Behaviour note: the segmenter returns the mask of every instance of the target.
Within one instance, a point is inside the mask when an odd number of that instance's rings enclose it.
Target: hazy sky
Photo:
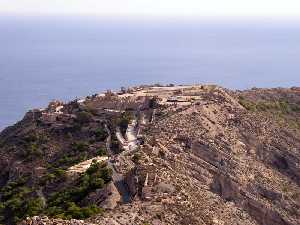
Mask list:
[[[300,0],[0,0],[0,14],[27,14],[31,15],[38,14],[77,14],[105,16],[138,16],[169,17],[188,17],[211,16],[233,16],[256,17],[260,16],[267,17],[275,17],[279,18],[286,17],[300,17]]]

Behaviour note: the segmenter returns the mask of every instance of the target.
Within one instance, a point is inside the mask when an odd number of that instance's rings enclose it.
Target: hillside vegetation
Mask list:
[[[1,132],[0,139],[0,224],[102,224],[108,225],[141,224],[177,224],[190,225],[207,224],[296,225],[300,223],[300,88],[253,89],[242,91],[232,91],[213,85],[175,86],[149,86],[123,89],[118,93],[108,92],[67,103],[51,102],[46,109],[29,111],[21,121]]]

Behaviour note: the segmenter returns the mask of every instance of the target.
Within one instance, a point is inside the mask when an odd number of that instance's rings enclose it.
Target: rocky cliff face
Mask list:
[[[109,127],[110,143],[104,147],[109,148],[108,163],[113,169],[112,183],[90,193],[84,200],[97,204],[105,210],[81,221],[73,220],[62,220],[67,224],[193,224],[248,224],[271,225],[300,225],[300,92],[298,88],[284,89],[254,89],[246,91],[232,91],[214,86],[202,86],[153,87],[134,88],[127,93],[116,94],[109,100],[107,95],[90,97],[83,102],[81,107],[87,107],[93,115],[85,125],[81,124],[78,134],[90,139],[92,133],[84,133],[93,129],[96,120]],[[17,158],[7,150],[10,142],[15,135],[26,131],[31,124],[25,126],[27,119],[33,115],[29,115],[19,124],[4,131],[1,135],[1,168],[11,167],[8,172],[2,172],[0,185],[4,186],[18,174],[23,165],[22,157]],[[126,140],[126,136],[120,142],[115,133],[121,125],[120,118],[137,121],[134,128],[130,124],[130,140]],[[22,224],[41,224],[36,221],[44,221],[43,224],[55,224],[57,220],[49,216],[29,218]],[[59,115],[67,115],[76,122],[76,113],[69,104]],[[68,123],[49,122],[50,126],[60,130],[73,127]],[[42,173],[41,164],[30,165],[37,173]],[[130,148],[133,141],[138,147]],[[88,158],[94,157],[90,149]],[[123,117],[130,112],[132,117]],[[106,135],[101,141],[108,140]],[[46,196],[45,206],[49,200]],[[109,208],[104,202],[109,202]]]

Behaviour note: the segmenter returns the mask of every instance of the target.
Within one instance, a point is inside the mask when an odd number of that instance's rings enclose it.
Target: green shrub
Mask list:
[[[16,196],[15,196],[11,198],[5,202],[6,209],[7,208],[8,208],[12,211],[15,211],[20,210],[23,203],[22,199],[20,197]]]
[[[38,144],[36,143],[31,143],[26,147],[23,157],[27,159],[32,159],[36,157],[40,157],[44,154],[43,153],[39,148]]]
[[[92,114],[88,112],[84,111],[80,112],[79,111],[76,115],[76,119],[78,122],[78,123],[82,124],[89,123],[92,119]]]
[[[264,111],[275,112],[279,112],[284,114],[288,114],[292,112],[299,112],[300,110],[300,106],[296,105],[297,104],[290,103],[285,100],[271,101],[259,101],[255,102],[248,100],[247,100],[242,96],[240,96],[239,99],[239,103],[248,110],[251,111],[261,111],[266,112]]]
[[[28,179],[27,177],[22,177],[15,181],[12,181],[5,185],[1,190],[2,195],[1,198],[2,201],[8,200],[8,199],[17,193],[22,192],[19,194],[23,193],[27,193],[30,192],[30,189],[24,185]]]
[[[105,150],[102,148],[98,150],[97,153],[98,156],[104,156],[108,153],[105,152],[107,151]]]
[[[36,198],[34,199],[30,199],[26,204],[25,208],[26,212],[26,216],[33,216],[37,215],[41,213],[44,207],[44,203],[42,199],[40,198]]]
[[[24,185],[24,178],[23,178],[13,182],[8,183],[5,187],[1,189],[1,193],[3,193],[0,200],[1,204],[0,205],[0,223],[15,224],[25,217],[25,216],[37,211],[37,207],[39,207],[36,203],[31,196],[32,196],[32,189]]]
[[[83,217],[83,213],[81,212],[81,208],[78,206],[73,202],[69,202],[68,204],[67,202],[67,209],[65,213],[64,214],[68,217],[78,219],[82,219]]]
[[[104,181],[103,179],[99,177],[95,177],[95,179],[92,179],[90,183],[90,187],[93,189],[95,189],[102,188],[104,185]]]
[[[120,128],[122,133],[124,134],[125,133],[129,123],[133,118],[132,114],[129,112],[126,112],[122,113],[120,118],[118,118],[117,123],[117,124]]]
[[[96,205],[92,205],[85,207],[81,207],[76,204],[77,203],[71,202],[69,202],[68,201],[66,210],[63,210],[63,209],[59,207],[55,207],[49,208],[48,213],[48,215],[53,215],[51,216],[58,217],[64,219],[72,219],[70,218],[79,219],[84,219],[96,214],[102,213],[103,212],[102,208],[97,207]]]
[[[105,140],[107,136],[106,131],[100,128],[97,128],[94,132],[94,134],[97,140],[99,141],[103,141]]]
[[[114,135],[111,141],[111,147],[115,153],[119,153],[123,150],[122,149],[116,137]]]
[[[70,166],[68,165],[73,164],[76,159],[73,157],[71,157],[66,155],[64,156],[57,161],[57,164],[60,165],[65,165]]]
[[[253,103],[249,101],[245,100],[245,99],[240,97],[239,102],[244,108],[250,111],[256,111],[256,105]]]
[[[135,163],[139,163],[139,162],[141,159],[141,154],[139,153],[135,153],[133,157],[132,156],[132,161]]]
[[[56,168],[50,173],[48,173],[42,177],[41,178],[39,181],[40,186],[41,185],[45,185],[49,183],[55,182],[59,180],[63,181],[66,180],[67,176],[66,174],[66,170],[65,170],[61,168]]]
[[[294,104],[291,105],[291,110],[294,112],[300,112],[300,105]]]
[[[59,177],[65,176],[66,175],[66,171],[65,170],[60,168],[56,168],[54,171],[54,174]]]
[[[56,177],[55,174],[51,173],[49,173],[45,175],[41,178],[41,183],[44,184],[50,183],[54,181]]]
[[[92,205],[82,208],[83,212],[84,218],[87,218],[93,215],[102,213],[103,211],[103,209],[93,204],[94,205]]]
[[[111,169],[107,168],[106,164],[93,161],[91,165],[85,173],[81,175],[74,185],[73,187],[69,187],[59,192],[52,194],[48,201],[48,207],[45,213],[51,216],[70,219],[70,218],[83,219],[88,217],[96,213],[102,212],[102,209],[96,206],[92,205],[85,207],[81,207],[78,205],[90,192],[94,191],[99,188],[103,188],[104,184],[111,181],[112,172]]]
[[[86,145],[85,147],[79,146],[76,145],[78,144],[73,143],[71,148],[72,148],[74,152],[69,152],[68,155],[65,155],[61,158],[57,160],[53,163],[51,167],[48,167],[48,169],[53,169],[53,167],[67,168],[80,162],[85,161],[88,157],[89,154],[88,153],[89,148],[87,144]]]
[[[74,142],[72,145],[72,149],[77,152],[79,152],[88,151],[89,149],[89,145],[85,142]]]
[[[52,217],[62,218],[64,217],[64,211],[61,207],[57,206],[52,206],[48,208],[47,207],[46,214],[47,214]],[[63,217],[62,216],[63,214]]]
[[[93,215],[97,213],[101,213],[103,210],[95,205],[89,205],[84,207],[80,206],[83,199],[85,199],[88,194],[99,188],[103,188],[105,184],[111,180],[112,172],[105,163],[101,163],[93,161],[89,169],[73,182],[72,185],[62,187],[60,190],[49,195],[47,201],[47,206],[42,198],[36,197],[36,192],[26,185],[28,179],[25,177],[15,181],[10,182],[1,189],[0,204],[0,223],[15,224],[27,216],[32,216],[40,214],[45,214],[54,217],[68,219],[72,218],[83,219]],[[44,179],[52,181],[65,176],[65,169],[57,168],[52,170],[52,172],[47,174]]]

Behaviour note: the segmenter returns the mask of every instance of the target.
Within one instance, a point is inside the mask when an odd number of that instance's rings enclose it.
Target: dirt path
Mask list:
[[[128,124],[127,130],[126,128],[125,139],[123,136],[121,132],[119,127],[117,127],[116,131],[116,135],[118,140],[121,144],[125,152],[134,150],[138,148],[137,131],[137,120],[135,119]]]
[[[118,173],[114,165],[114,158],[119,156],[113,154],[111,147],[111,134],[110,130],[106,124],[105,129],[108,135],[106,139],[106,147],[108,156],[100,156],[84,161],[73,166],[66,171],[71,175],[75,173],[82,173],[86,171],[90,166],[94,159],[99,162],[107,161],[108,166],[112,171],[112,180],[121,196],[122,196],[122,202],[127,203],[131,201],[131,194],[122,174]],[[116,135],[119,141],[122,145],[125,151],[123,152],[129,152],[136,149],[138,147],[138,143],[136,131],[137,125],[137,119],[133,119],[126,130],[125,139],[121,133],[120,128],[117,128]]]
[[[137,126],[137,121],[135,118],[128,126],[127,131],[126,129],[126,133],[125,135],[127,140],[128,150],[130,151],[134,150],[138,148],[138,144],[136,128]]]
[[[145,113],[142,112],[141,114],[141,118],[140,123],[142,125],[146,125],[147,123],[147,122],[146,118]]]
[[[84,173],[90,166],[94,160],[97,162],[102,162],[107,161],[108,166],[112,171],[112,180],[116,187],[122,198],[123,203],[127,203],[131,201],[131,194],[122,174],[117,172],[114,165],[114,159],[118,155],[114,155],[111,149],[111,134],[110,130],[106,124],[105,129],[108,135],[106,139],[106,147],[108,156],[98,156],[85,161],[79,163],[71,167],[66,172],[71,175],[78,173]],[[136,134],[137,120],[133,120],[128,126],[126,133],[126,140],[123,136],[119,128],[117,128],[116,135],[125,150],[124,152],[128,152],[128,151],[136,149],[138,146],[137,136]]]
[[[138,148],[139,143],[137,137],[137,127],[138,123],[136,118],[135,117],[128,125],[127,130],[126,128],[125,139],[123,136],[120,130],[120,128],[117,128],[116,133],[117,138],[121,144],[124,150],[121,154],[125,154],[135,150]],[[131,194],[125,181],[124,180],[124,176],[116,171],[113,163],[110,159],[109,164],[113,171],[113,179],[116,186],[119,192],[122,196],[124,204],[125,203],[127,203],[131,201]]]
[[[121,144],[123,147],[128,143],[125,142],[127,142],[123,136],[121,132],[120,127],[117,127],[116,130],[116,136],[118,140]]]
[[[137,137],[136,136],[135,129],[137,124],[137,120],[135,118],[128,126],[126,132],[126,134],[125,135],[128,142],[132,142],[136,141]]]
[[[108,136],[106,140],[106,143],[107,153],[109,157],[108,162],[108,167],[111,168],[112,172],[112,179],[118,191],[122,197],[122,201],[123,203],[127,203],[131,201],[131,194],[127,185],[124,180],[124,178],[123,174],[117,172],[114,166],[113,157],[114,159],[113,153],[110,147],[111,145],[111,133],[107,126],[105,124],[105,128],[108,134]],[[123,138],[125,142],[125,140],[121,135],[120,137]],[[119,135],[122,133],[119,131],[120,132]]]

